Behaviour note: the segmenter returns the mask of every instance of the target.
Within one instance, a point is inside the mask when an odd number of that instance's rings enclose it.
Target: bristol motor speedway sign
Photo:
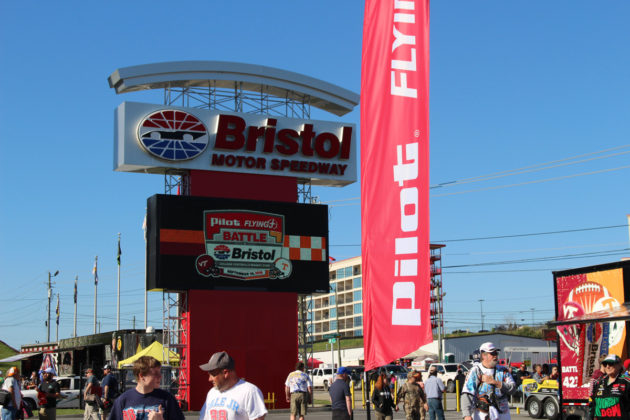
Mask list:
[[[162,173],[171,170],[204,170],[285,176],[310,179],[313,184],[337,186],[347,185],[356,181],[356,156],[355,125],[328,121],[308,120],[229,112],[186,108],[131,102],[124,102],[115,110],[115,136],[114,167],[115,171]]]
[[[148,233],[147,250],[148,265],[147,288],[151,290],[230,289],[245,289],[307,293],[328,292],[328,231],[327,206],[321,205],[166,195],[155,195],[148,199],[147,229]]]

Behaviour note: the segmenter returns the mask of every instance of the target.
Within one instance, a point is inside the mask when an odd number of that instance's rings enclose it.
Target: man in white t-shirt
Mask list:
[[[285,387],[286,401],[290,403],[290,420],[295,420],[297,416],[300,420],[304,420],[307,411],[307,407],[309,400],[312,396],[312,383],[310,378],[304,371],[305,367],[304,362],[300,361],[296,365],[296,370],[289,374],[285,382]]]
[[[213,354],[207,364],[199,365],[201,369],[208,372],[210,381],[214,386],[209,391],[205,402],[201,410],[199,420],[263,420],[267,413],[262,392],[254,385],[239,378],[234,369],[234,360],[223,350]]]

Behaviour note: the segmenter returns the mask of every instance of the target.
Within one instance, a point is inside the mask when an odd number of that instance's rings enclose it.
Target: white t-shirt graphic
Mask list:
[[[201,410],[199,420],[253,420],[263,416],[267,413],[262,393],[256,386],[241,379],[234,386],[223,392],[214,387],[209,391],[205,403]]]

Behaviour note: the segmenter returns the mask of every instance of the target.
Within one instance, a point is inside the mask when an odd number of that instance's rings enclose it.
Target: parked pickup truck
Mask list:
[[[442,380],[446,388],[446,392],[450,393],[455,392],[455,378],[457,374],[458,367],[461,367],[464,373],[466,373],[467,369],[459,363],[433,363],[429,366],[429,370],[433,366],[437,367],[438,378]],[[422,371],[422,376],[423,382],[427,380],[429,376],[428,370],[426,371]]]
[[[55,380],[59,383],[62,397],[57,404],[57,408],[80,408],[80,400],[79,398],[81,385],[79,376],[64,376],[55,378]],[[37,394],[37,390],[33,389],[31,390],[22,390],[23,397],[26,404],[33,410],[37,410],[39,403]]]
[[[334,380],[335,375],[334,374],[334,369],[331,367],[327,368],[314,368],[311,374],[312,376],[313,388],[319,388],[323,387],[325,391],[329,389],[328,388]]]

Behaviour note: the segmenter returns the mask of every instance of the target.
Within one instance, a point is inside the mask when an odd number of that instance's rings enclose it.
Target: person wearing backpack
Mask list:
[[[18,411],[22,405],[22,398],[20,377],[18,368],[14,366],[9,369],[7,373],[7,377],[2,385],[2,389],[9,392],[11,395],[9,403],[2,406],[1,415],[2,420],[16,420]]]
[[[464,420],[510,420],[509,404],[508,397],[517,389],[516,384],[507,368],[503,366],[498,366],[498,354],[499,350],[492,342],[485,342],[480,347],[481,361],[474,363],[466,379],[461,397],[461,404]]]
[[[118,383],[116,377],[112,374],[110,365],[106,364],[103,368],[102,388],[103,392],[102,398],[103,406],[103,419],[106,420],[109,416],[114,400],[118,397],[119,393],[118,388]]]
[[[84,415],[84,420],[102,420],[102,411],[99,403],[101,402],[100,398],[102,393],[99,382],[95,376],[92,368],[88,368],[86,371],[87,381],[84,393],[85,408]]]

